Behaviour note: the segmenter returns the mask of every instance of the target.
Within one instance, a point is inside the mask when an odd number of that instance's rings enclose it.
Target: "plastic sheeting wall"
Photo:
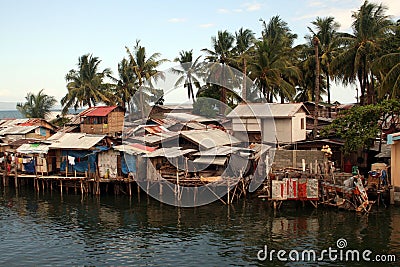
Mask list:
[[[117,178],[118,173],[117,169],[118,163],[118,158],[119,152],[117,152],[113,150],[107,150],[109,151],[104,151],[98,154],[98,163],[99,173],[100,177],[105,178]]]

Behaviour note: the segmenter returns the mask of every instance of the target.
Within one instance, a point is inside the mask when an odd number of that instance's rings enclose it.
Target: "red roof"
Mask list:
[[[84,116],[86,116],[90,117],[95,116],[102,116],[100,117],[106,116],[116,108],[118,107],[116,106],[96,106],[98,107],[93,107],[89,108],[85,111],[84,111],[79,115]]]
[[[131,146],[141,150],[146,151],[152,152],[158,148],[154,147],[151,147],[136,143],[133,143],[129,145]]]

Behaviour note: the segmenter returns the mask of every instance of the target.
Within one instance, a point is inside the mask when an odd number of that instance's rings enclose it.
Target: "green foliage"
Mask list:
[[[61,116],[51,121],[52,124],[56,126],[61,127],[70,122],[72,120],[66,117]]]
[[[344,152],[348,153],[362,149],[368,149],[372,144],[375,139],[379,137],[382,132],[382,124],[388,120],[391,117],[400,115],[400,102],[397,100],[386,100],[376,105],[356,106],[349,110],[346,110],[340,113],[338,118],[335,119],[332,124],[324,128],[321,135],[325,137],[330,136],[337,136],[345,140]]]
[[[50,109],[54,106],[57,101],[56,100],[53,96],[45,95],[47,94],[43,93],[44,89],[41,89],[38,94],[28,93],[26,97],[25,96],[26,102],[24,103],[17,103],[16,109],[25,117],[28,118],[45,118],[46,114],[50,112]]]
[[[196,99],[198,100],[197,101],[193,103],[193,109],[192,113],[198,115],[200,115],[209,118],[214,118],[217,116],[218,110],[218,105],[219,101],[215,99],[211,98],[201,97]]]

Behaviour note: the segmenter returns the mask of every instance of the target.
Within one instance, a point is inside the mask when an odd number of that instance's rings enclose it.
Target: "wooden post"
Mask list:
[[[14,169],[14,173],[15,171],[14,176],[15,189],[17,192],[18,188],[18,180],[17,165],[15,161]],[[15,159],[17,159],[16,156]]]
[[[63,188],[62,181],[62,177],[60,180],[60,190],[61,196],[63,193]]]
[[[228,197],[227,202],[229,204],[231,204],[230,195],[230,187],[229,189],[230,181],[228,177],[227,182],[227,199]]]

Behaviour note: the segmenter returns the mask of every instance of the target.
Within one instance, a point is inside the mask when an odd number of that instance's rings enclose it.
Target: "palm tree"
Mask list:
[[[319,41],[320,47],[320,54],[322,70],[324,73],[326,80],[327,97],[327,101],[329,105],[331,104],[330,79],[331,75],[332,77],[331,65],[333,58],[337,55],[339,43],[338,42],[338,36],[339,36],[337,32],[340,26],[340,24],[334,21],[334,17],[327,17],[323,18],[317,17],[315,21],[312,22],[316,29],[316,31],[312,30],[309,26],[308,28],[312,35],[317,37]],[[329,117],[331,117],[330,107],[329,108]]]
[[[381,99],[385,97],[387,98],[398,99],[400,96],[400,51],[395,53],[391,53],[384,55],[380,58],[374,62],[373,69],[378,77],[381,81],[378,92],[379,93],[378,97]]]
[[[320,88],[320,82],[319,84],[320,76],[320,69],[319,48],[320,42],[317,36],[313,36],[313,42],[315,53],[315,100],[314,121],[313,134],[313,138],[317,137],[316,136],[317,128],[318,124],[319,108]]]
[[[135,74],[130,67],[128,59],[123,58],[119,64],[118,62],[118,78],[110,77],[115,83],[113,90],[114,94],[117,98],[120,106],[124,107],[129,109],[129,113],[131,113],[129,102],[130,102],[137,89],[137,79]]]
[[[162,55],[159,53],[154,53],[149,57],[147,57],[145,47],[140,45],[140,40],[137,40],[132,53],[128,47],[126,47],[126,51],[128,55],[129,60],[129,64],[133,71],[135,75],[138,82],[139,102],[142,120],[145,116],[145,106],[143,92],[143,85],[149,86],[150,92],[153,87],[152,80],[156,81],[161,78],[161,79],[165,79],[163,73],[157,69],[162,64],[168,60],[164,59],[157,59]]]
[[[80,107],[88,106],[91,107],[96,105],[100,102],[104,102],[106,104],[114,104],[114,97],[110,90],[111,85],[107,83],[104,83],[104,78],[111,75],[111,70],[107,68],[101,71],[97,70],[101,61],[98,57],[94,57],[90,54],[85,54],[79,58],[78,66],[78,70],[71,69],[65,78],[68,83],[67,84],[68,93],[61,99],[61,103],[63,106],[63,114],[67,113],[69,108],[73,106],[75,110]]]
[[[334,69],[341,69],[341,78],[344,84],[353,83],[358,79],[361,95],[360,101],[361,105],[374,103],[375,99],[374,76],[371,70],[373,62],[378,57],[382,41],[385,39],[385,35],[391,30],[392,22],[385,13],[386,7],[365,1],[358,11],[353,13],[352,17],[354,20],[352,24],[353,33],[341,38],[346,46],[344,52],[338,55],[332,63]]]
[[[199,76],[203,76],[201,72],[202,72],[202,65],[199,61],[201,56],[198,56],[193,62],[193,50],[188,51],[182,51],[179,53],[179,57],[175,58],[175,62],[180,62],[180,69],[172,68],[172,72],[180,76],[176,82],[174,86],[179,86],[183,83],[185,88],[187,88],[188,98],[193,100],[195,103],[195,98],[193,90],[193,84],[198,89],[200,89],[200,81],[198,80]]]
[[[242,99],[245,100],[247,99],[247,85],[246,81],[247,75],[247,61],[248,61],[250,57],[249,53],[251,48],[254,43],[255,39],[254,33],[249,29],[246,29],[240,28],[238,32],[235,32],[235,35],[236,45],[234,48],[235,56],[239,62],[238,63],[238,64],[241,69],[243,74],[242,89]]]
[[[254,57],[250,65],[252,78],[256,83],[265,98],[267,102],[273,102],[273,99],[280,95],[281,99],[281,103],[285,98],[291,100],[292,100],[296,92],[295,86],[300,76],[299,68],[294,64],[295,62],[294,55],[296,54],[294,48],[292,48],[293,42],[297,35],[291,34],[286,22],[282,21],[278,16],[274,16],[267,25],[264,21],[263,39],[255,43],[254,53]]]
[[[41,89],[38,94],[28,93],[25,98],[27,102],[23,103],[17,103],[16,109],[24,116],[28,118],[45,118],[45,117],[50,111],[50,110],[56,103],[57,102],[55,98],[44,93],[44,89]]]
[[[209,55],[205,58],[213,63],[218,63],[211,66],[212,71],[218,68],[218,71],[213,71],[215,75],[219,75],[222,82],[221,93],[221,99],[222,105],[220,105],[220,113],[223,114],[225,113],[226,93],[226,87],[227,71],[226,66],[232,64],[232,56],[234,45],[235,38],[232,34],[225,30],[226,31],[218,31],[217,36],[213,36],[211,39],[212,45],[213,50],[205,49],[201,49]],[[218,67],[221,66],[221,68]]]

